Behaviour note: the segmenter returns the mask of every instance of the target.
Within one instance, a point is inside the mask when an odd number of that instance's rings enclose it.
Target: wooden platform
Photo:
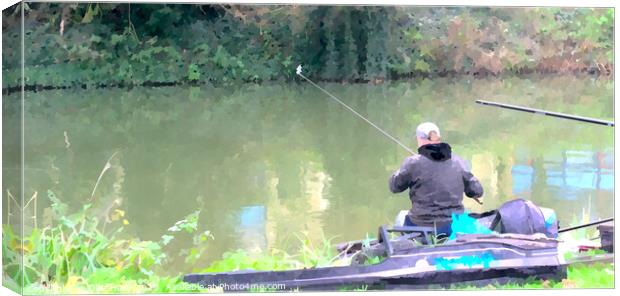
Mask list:
[[[531,277],[542,279],[560,279],[566,277],[566,264],[558,257],[556,240],[540,237],[520,235],[464,235],[456,240],[442,245],[408,247],[404,249],[394,248],[393,254],[380,263],[372,265],[315,268],[285,271],[240,271],[219,273],[189,274],[183,277],[184,282],[199,284],[204,287],[226,287],[247,287],[251,290],[251,285],[263,285],[284,287],[288,290],[292,289],[309,290],[333,290],[341,287],[360,285],[365,286],[369,289],[405,289],[412,289],[437,285],[446,287],[454,283],[466,283],[471,284],[481,281],[488,283],[495,281],[499,283],[510,281],[518,282]]]

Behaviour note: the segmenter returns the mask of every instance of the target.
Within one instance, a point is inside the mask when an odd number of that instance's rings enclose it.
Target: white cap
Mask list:
[[[435,131],[438,137],[441,137],[439,129],[434,123],[430,122],[424,122],[419,125],[416,129],[416,137],[418,137],[424,139],[429,139],[430,132]]]

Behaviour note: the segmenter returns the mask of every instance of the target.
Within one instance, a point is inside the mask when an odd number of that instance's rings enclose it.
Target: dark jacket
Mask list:
[[[483,189],[480,183],[467,168],[465,163],[459,156],[451,154],[451,148],[446,142],[437,144],[430,144],[419,147],[419,155],[410,156],[405,159],[399,170],[392,175],[389,181],[390,190],[394,193],[398,193],[408,189],[412,207],[409,212],[409,217],[412,222],[421,226],[433,226],[434,222],[438,225],[450,223],[452,213],[462,213],[464,209],[462,204],[463,192],[469,197],[482,197]]]

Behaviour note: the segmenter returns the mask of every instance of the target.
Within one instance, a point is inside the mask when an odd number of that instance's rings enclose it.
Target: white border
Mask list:
[[[453,0],[425,1],[421,0],[399,1],[392,0],[378,1],[359,0],[355,1],[303,0],[281,1],[276,0],[268,1],[250,1],[246,0],[224,1],[192,1],[172,0],[164,1],[152,0],[146,1],[142,0],[132,1],[95,1],[74,0],[70,1],[46,1],[50,2],[115,2],[150,3],[233,3],[256,4],[317,4],[328,5],[333,4],[356,5],[408,5],[431,6],[548,6],[571,7],[618,7],[618,1],[602,0],[591,0],[587,1],[567,0],[562,1],[556,0],[522,1],[512,0],[485,0],[457,1]],[[329,294],[358,295],[368,295],[368,293],[387,295],[404,295],[411,296],[413,292],[417,295],[442,295],[449,294],[482,296],[487,295],[519,295],[523,293],[530,295],[583,295],[584,292],[599,295],[613,295],[615,291],[608,289],[585,290],[581,289],[564,289],[560,290],[491,290],[469,291],[410,291],[388,292],[350,292],[344,293],[335,292]],[[617,46],[614,53],[614,119],[620,108],[615,103],[615,92],[616,88],[615,77],[618,77],[618,70],[615,58],[619,55]],[[0,0],[2,10],[18,2],[14,0]],[[19,295],[4,287],[0,287],[0,295]],[[619,160],[619,154],[614,145],[614,159]],[[614,175],[615,179],[614,188],[618,188],[618,177]],[[618,210],[618,202],[615,202],[614,217]],[[184,294],[148,294],[152,295],[186,295]],[[618,28],[618,19],[616,15],[614,27]],[[614,33],[614,38],[618,41],[618,29]],[[614,130],[614,141],[618,136],[618,131]],[[2,116],[0,111],[0,131],[2,127]],[[319,295],[319,293],[304,293],[304,295]],[[616,273],[616,289],[618,289],[618,277]],[[271,295],[282,295],[273,293],[265,293]],[[0,169],[0,183],[2,173]],[[41,1],[27,1],[31,2],[43,2]],[[2,157],[0,152],[0,163]],[[618,241],[616,236],[616,246]]]

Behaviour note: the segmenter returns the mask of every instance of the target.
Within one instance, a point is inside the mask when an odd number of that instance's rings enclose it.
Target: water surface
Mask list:
[[[388,192],[387,179],[408,153],[307,83],[289,85],[250,85],[238,88],[184,87],[32,92],[26,93],[25,144],[25,194],[28,199],[36,190],[39,194],[38,226],[49,223],[49,203],[44,197],[48,188],[75,208],[90,200],[94,185],[107,160],[115,153],[92,198],[103,222],[118,208],[126,213],[125,235],[156,240],[174,223],[195,210],[201,210],[201,230],[210,229],[214,238],[194,267],[205,266],[224,252],[242,248],[252,252],[272,248],[295,251],[298,235],[318,241],[324,236],[336,242],[375,236],[379,225],[392,223],[397,212],[411,206],[406,193],[395,195]],[[605,119],[613,120],[613,81],[580,76],[489,79],[443,79],[397,82],[380,85],[323,84],[324,87],[402,141],[413,147],[415,126],[422,121],[433,121],[440,126],[443,137],[468,163],[485,188],[484,207],[466,199],[466,209],[476,212],[492,209],[513,198],[527,198],[542,206],[555,208],[563,226],[613,215],[613,128],[476,105],[477,98]],[[3,172],[5,188],[19,193],[19,182],[12,176],[19,165],[17,137],[5,137]],[[15,130],[17,116],[16,95],[4,97],[5,132]],[[122,225],[121,220],[109,222],[107,232]],[[176,261],[177,270],[188,271],[192,267]],[[170,246],[182,250],[184,243]]]

